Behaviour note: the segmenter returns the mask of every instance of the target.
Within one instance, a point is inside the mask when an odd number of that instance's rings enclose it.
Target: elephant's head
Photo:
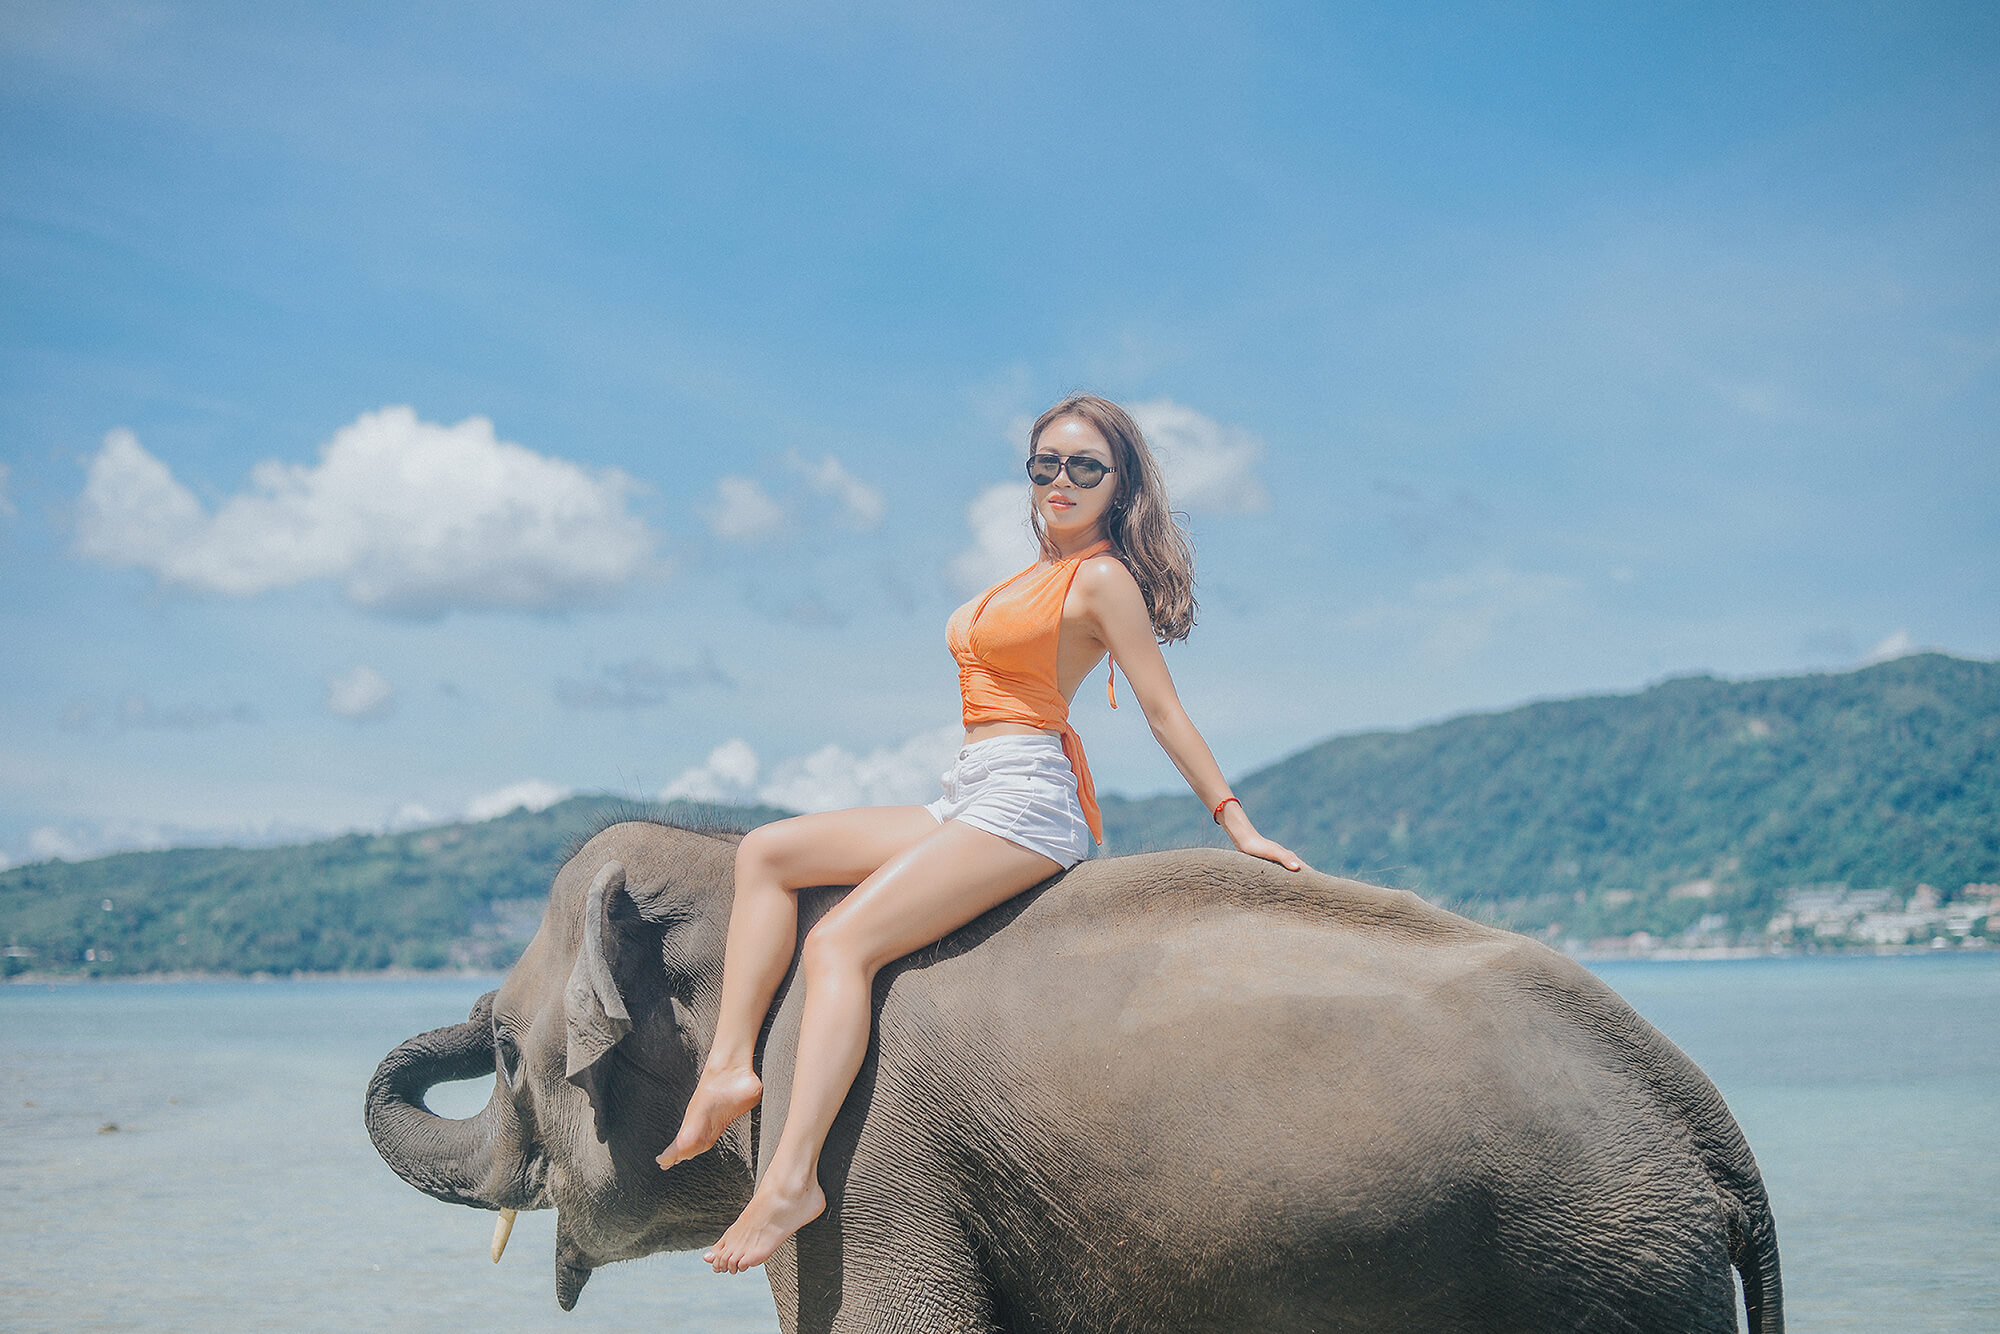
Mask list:
[[[652,1161],[676,1130],[713,1034],[737,838],[635,822],[608,827],[586,844],[557,874],[541,927],[499,990],[479,999],[467,1021],[406,1040],[382,1062],[368,1088],[365,1122],[382,1158],[412,1186],[445,1201],[496,1210],[557,1208],[556,1288],[563,1309],[571,1307],[593,1268],[612,1261],[708,1244],[734,1219],[753,1188],[748,1130],[740,1125],[712,1151],[665,1174]],[[496,1081],[487,1107],[464,1121],[439,1118],[424,1105],[425,1093],[438,1083],[488,1076]]]

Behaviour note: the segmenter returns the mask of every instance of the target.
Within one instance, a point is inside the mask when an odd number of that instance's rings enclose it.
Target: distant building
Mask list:
[[[1765,928],[1767,936],[1781,940],[1809,931],[1813,941],[1834,945],[1893,946],[1931,942],[1941,947],[1971,939],[1979,923],[1992,917],[1993,898],[1969,896],[1948,906],[1941,906],[1941,894],[1932,886],[1920,883],[1906,898],[1895,889],[1850,890],[1844,885],[1801,886],[1782,893],[1783,910],[1773,916]]]

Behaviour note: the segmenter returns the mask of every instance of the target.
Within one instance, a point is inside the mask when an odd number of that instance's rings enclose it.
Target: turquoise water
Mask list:
[[[664,1256],[599,1271],[569,1316],[553,1304],[553,1216],[523,1214],[504,1263],[487,1262],[492,1215],[437,1203],[403,1185],[377,1159],[360,1124],[361,1092],[378,1059],[405,1036],[461,1018],[491,978],[370,982],[138,984],[0,988],[0,1324],[11,1330],[455,1329],[495,1323],[510,1330],[674,1329],[739,1334],[777,1327],[761,1276],[715,1277],[693,1255]],[[1607,964],[1598,971],[1711,1073],[1742,1122],[1763,1167],[1777,1208],[1792,1330],[1989,1331],[2000,1327],[2000,979],[2000,956]],[[485,1100],[484,1087],[468,1083],[436,1091],[438,1110],[464,1116]]]
[[[1972,955],[1605,964],[1596,970],[1647,1018],[1691,1055],[1721,1089],[1755,1151],[1774,1204],[1784,1265],[1790,1330],[2000,1331],[2000,957]]]
[[[500,1329],[566,1331],[665,1329],[741,1334],[776,1330],[773,1304],[760,1273],[729,1279],[711,1274],[694,1254],[652,1257],[598,1272],[569,1316],[553,1300],[553,1213],[522,1214],[502,1265],[487,1259],[494,1214],[438,1203],[402,1184],[375,1155],[361,1123],[363,1089],[379,1059],[408,1035],[460,1019],[494,978],[343,983],[114,984],[0,991],[0,1323],[9,1330],[339,1331]],[[486,1100],[487,1086],[465,1083],[437,1089],[431,1105],[447,1115],[468,1115]]]

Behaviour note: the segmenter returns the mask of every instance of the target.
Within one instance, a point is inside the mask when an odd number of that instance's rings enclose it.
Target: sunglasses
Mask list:
[[[1080,455],[1063,456],[1052,453],[1036,453],[1026,461],[1027,472],[1033,484],[1043,486],[1053,483],[1059,474],[1066,471],[1072,483],[1080,489],[1091,489],[1098,485],[1107,473],[1114,470],[1096,458]]]

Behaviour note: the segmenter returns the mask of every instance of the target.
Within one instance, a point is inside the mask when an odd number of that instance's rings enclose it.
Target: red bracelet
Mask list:
[[[1223,807],[1232,802],[1236,802],[1241,808],[1241,803],[1239,799],[1232,795],[1217,803],[1212,812],[1214,823],[1220,824],[1220,813]]]

